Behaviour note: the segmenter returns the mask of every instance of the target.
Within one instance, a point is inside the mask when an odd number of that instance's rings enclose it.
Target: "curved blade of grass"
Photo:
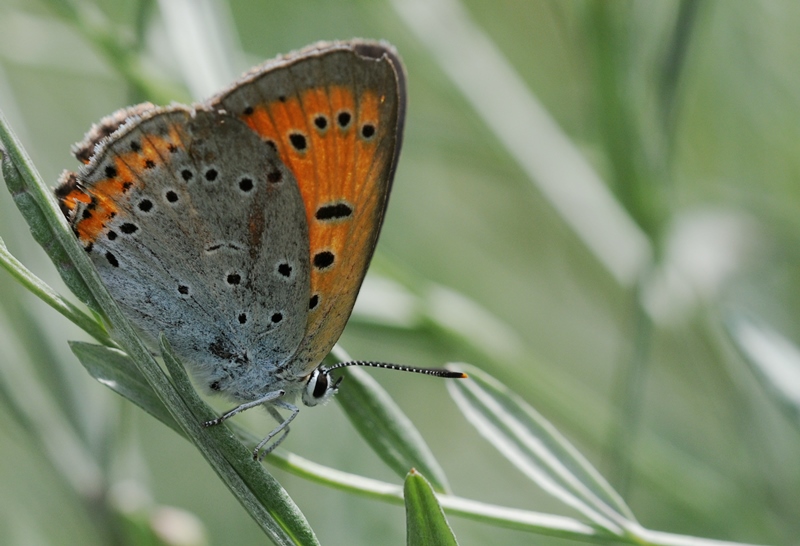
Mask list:
[[[116,349],[83,342],[70,342],[71,350],[93,378],[125,398],[131,401],[180,434],[186,436],[184,432],[128,355]]]
[[[384,462],[402,478],[413,468],[417,468],[427,476],[435,490],[447,493],[450,489],[445,474],[429,447],[411,421],[380,385],[366,371],[356,368],[347,368],[346,377],[336,398],[355,428]],[[334,350],[335,357],[341,361],[350,360],[347,354],[337,346]]]
[[[149,385],[128,356],[119,350],[82,342],[71,342],[71,349],[94,378],[137,405],[183,436],[187,436]],[[234,450],[232,467],[243,467],[247,479],[230,486],[239,490],[237,496],[244,505],[251,496],[248,509],[258,511],[265,509],[264,517],[276,521],[295,520],[291,523],[279,524],[294,535],[299,526],[306,536],[294,543],[305,544],[316,544],[313,533],[302,515],[283,489],[259,464],[252,461],[249,451],[237,441],[225,447]],[[183,395],[191,393],[192,398],[197,396],[177,362],[166,357],[172,373],[182,378],[176,382],[184,385],[177,390]],[[211,417],[215,414],[197,397],[194,401]],[[231,435],[222,431],[224,435],[222,442],[226,441]],[[237,473],[242,474],[242,468],[237,468]],[[227,481],[227,476],[220,476]]]
[[[617,541],[619,537],[608,535],[596,528],[572,518],[500,506],[446,494],[440,494],[436,496],[447,513],[495,526],[576,540]],[[271,463],[293,474],[330,487],[389,503],[400,504],[404,503],[402,486],[359,476],[321,465],[294,454],[276,450],[268,457]]]
[[[1,110],[0,112],[0,154],[2,158],[2,172],[7,187],[18,209],[25,219],[34,238],[50,257],[63,281],[78,298],[93,310],[99,311],[99,307],[83,279],[70,260],[64,247],[55,235],[51,225],[45,217],[41,206],[29,189],[26,180],[40,177],[7,122]],[[39,291],[31,289],[34,293],[63,314],[62,309],[52,303]],[[86,325],[75,321],[74,317],[66,316],[85,329]],[[24,282],[25,278],[12,273]],[[100,341],[93,332],[86,331]]]
[[[59,357],[62,351],[48,343],[42,343],[42,322],[44,318],[30,304],[26,294],[12,290],[4,276],[0,285],[0,290],[3,294],[2,307],[6,317],[12,318],[6,325],[6,335],[14,340],[20,348],[24,347],[25,357],[28,361],[26,368],[29,374],[36,378],[54,399],[59,408],[59,412],[69,421],[75,433],[79,435],[83,429],[79,398],[83,397],[80,392],[73,389],[69,377],[68,365]],[[6,269],[11,275],[11,283],[15,281],[70,320],[77,324],[101,342],[109,345],[113,344],[101,323],[62,297],[18,261],[8,250],[0,238],[0,266]],[[9,347],[4,352],[8,358]],[[31,433],[35,429],[25,429]]]
[[[145,99],[164,104],[184,95],[185,91],[166,81],[154,79],[152,71],[147,69],[137,46],[129,41],[120,39],[120,35],[125,35],[125,31],[118,26],[114,21],[110,20],[90,2],[75,0],[46,0],[46,4],[54,14],[70,25],[89,42],[106,61],[123,76],[131,87],[135,97],[139,100]]]
[[[741,315],[731,315],[725,322],[726,329],[731,339],[738,349],[767,393],[796,426],[800,429],[800,348],[778,332],[764,324]]]
[[[85,313],[69,301],[64,299],[53,289],[29,270],[10,253],[5,245],[4,241],[0,237],[0,266],[5,269],[30,292],[78,326],[98,341],[109,346],[113,343],[102,325],[92,317]]]
[[[430,484],[417,470],[413,469],[407,475],[404,486],[404,494],[406,513],[407,546],[426,546],[434,544],[444,546],[456,546],[458,543]]]
[[[492,39],[471,17],[460,1],[449,0],[393,0],[389,2],[476,112],[560,215],[596,257],[623,286],[633,286],[651,259],[652,251],[650,241],[617,200],[574,142],[566,135]]]
[[[177,390],[195,417],[192,427],[200,437],[197,447],[209,459],[223,456],[225,460],[220,462],[219,467],[232,468],[236,474],[217,472],[235,494],[237,498],[260,523],[280,526],[272,531],[277,535],[283,533],[296,544],[317,545],[317,540],[305,517],[276,479],[258,462],[253,460],[252,454],[234,435],[227,426],[221,425],[204,429],[200,423],[216,418],[217,414],[197,394],[182,365],[173,354],[166,340],[162,335],[161,346],[163,358]]]
[[[683,546],[752,546],[746,543],[736,543],[648,530],[635,523],[630,524],[625,535],[611,534],[596,526],[579,521],[573,518],[495,505],[448,494],[437,494],[438,502],[448,515],[455,515],[490,525],[584,542],[593,542],[615,544],[624,543],[640,545]],[[399,504],[405,502],[401,486],[349,473],[322,465],[281,449],[277,449],[266,458],[271,464],[300,477],[333,488],[388,503]],[[234,424],[233,428],[240,439],[248,445],[254,445],[258,439]]]
[[[449,392],[467,418],[489,442],[514,465],[546,491],[579,511],[596,524],[614,534],[622,535],[635,519],[627,505],[586,459],[547,421],[522,399],[496,380],[473,366],[458,364],[456,368],[469,374],[470,378],[462,381],[447,383]]]

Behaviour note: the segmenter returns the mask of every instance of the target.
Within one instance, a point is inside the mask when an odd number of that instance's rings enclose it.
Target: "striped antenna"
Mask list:
[[[322,367],[321,373],[327,374],[335,369],[352,366],[356,366],[371,367],[423,374],[437,377],[450,378],[468,378],[467,374],[442,368],[424,368],[401,365],[390,363],[370,361],[348,361],[336,364],[329,367]]]

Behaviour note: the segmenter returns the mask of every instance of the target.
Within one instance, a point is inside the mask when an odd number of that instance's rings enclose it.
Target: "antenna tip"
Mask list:
[[[450,369],[449,367],[445,367],[446,375],[443,377],[458,379],[465,379],[469,377],[467,374],[459,371]]]

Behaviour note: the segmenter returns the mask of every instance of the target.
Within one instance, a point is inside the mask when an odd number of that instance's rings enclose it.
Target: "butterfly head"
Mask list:
[[[307,406],[311,407],[326,404],[333,396],[337,392],[338,387],[342,380],[342,377],[335,379],[329,375],[329,370],[321,366],[313,370],[309,376],[302,394],[303,403]]]

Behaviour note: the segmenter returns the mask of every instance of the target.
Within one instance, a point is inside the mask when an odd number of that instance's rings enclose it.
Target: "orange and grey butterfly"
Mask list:
[[[112,296],[153,346],[162,331],[200,384],[211,391],[225,394],[242,404],[206,425],[213,425],[249,407],[264,405],[280,424],[255,448],[254,457],[277,433],[284,434],[261,453],[272,450],[288,434],[288,424],[299,411],[291,402],[298,393],[309,407],[330,399],[338,383],[328,379],[330,370],[347,365],[375,366],[458,378],[463,374],[370,362],[351,362],[327,369],[319,364],[339,338],[353,308],[380,233],[400,149],[406,101],[405,77],[401,62],[390,45],[357,41],[322,43],[261,65],[216,97],[192,107],[176,105],[160,109],[148,103],[125,109],[102,120],[73,151],[84,165],[78,173],[65,173],[56,192],[61,208]],[[291,415],[284,419],[275,408],[289,409]]]

